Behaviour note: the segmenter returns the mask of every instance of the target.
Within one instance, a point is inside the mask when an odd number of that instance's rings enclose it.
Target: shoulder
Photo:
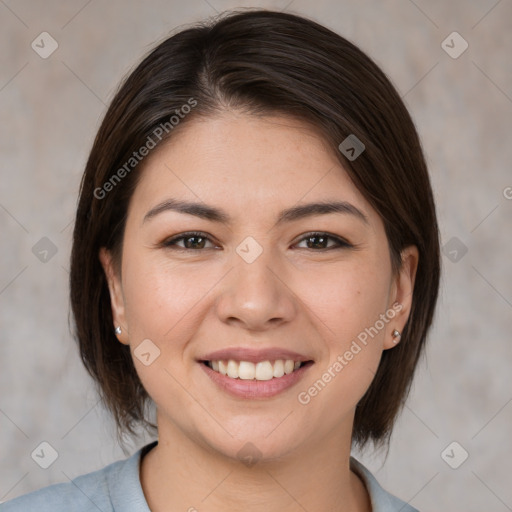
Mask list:
[[[113,464],[104,468],[78,477],[69,482],[54,484],[21,496],[0,505],[0,512],[28,512],[34,510],[40,512],[57,512],[74,511],[78,512],[98,509],[104,512],[109,512],[113,510],[110,502],[108,484],[108,474],[114,470]]]
[[[370,498],[373,512],[418,512],[418,510],[395,496],[392,495],[383,489],[370,471],[361,463],[352,457],[350,459],[350,467],[363,481],[368,491]]]
[[[94,510],[100,510],[104,512],[114,512],[114,510],[124,509],[126,504],[138,506],[135,510],[147,510],[142,507],[145,502],[140,485],[139,474],[139,463],[142,451],[148,450],[149,446],[141,449],[127,459],[114,462],[103,468],[77,477],[69,482],[54,484],[21,496],[0,505],[0,512],[84,512]]]

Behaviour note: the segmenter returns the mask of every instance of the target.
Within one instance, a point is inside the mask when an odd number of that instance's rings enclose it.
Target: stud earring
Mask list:
[[[396,329],[394,329],[392,333],[393,339],[394,337],[394,342],[397,343],[400,341],[401,337],[401,333]]]
[[[115,333],[116,335],[120,335],[122,332],[121,328],[120,326],[116,326],[115,329]]]

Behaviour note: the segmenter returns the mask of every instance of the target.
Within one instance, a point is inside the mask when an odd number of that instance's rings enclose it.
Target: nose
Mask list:
[[[263,250],[262,254],[254,261],[248,263],[236,254],[234,256],[234,268],[229,272],[219,288],[219,295],[216,301],[216,311],[219,318],[226,324],[238,324],[245,329],[253,331],[264,331],[291,321],[297,313],[297,300],[290,286],[286,281],[286,272],[272,256],[270,250]]]

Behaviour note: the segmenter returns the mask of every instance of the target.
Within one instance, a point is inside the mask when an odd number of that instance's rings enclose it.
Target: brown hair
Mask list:
[[[83,176],[74,229],[70,276],[71,300],[81,358],[87,370],[96,382],[103,403],[114,415],[120,440],[124,431],[135,434],[134,425],[157,429],[146,417],[144,410],[149,398],[137,375],[128,347],[115,338],[108,286],[98,256],[101,246],[111,250],[116,260],[120,262],[127,207],[141,173],[140,165],[130,160],[138,149],[145,145],[159,127],[165,126],[164,141],[197,116],[207,116],[224,109],[235,109],[254,114],[286,114],[311,124],[335,152],[356,186],[382,218],[389,243],[393,271],[397,272],[401,264],[400,250],[415,244],[420,252],[410,315],[402,334],[402,342],[392,349],[384,351],[375,379],[357,406],[352,440],[361,447],[371,440],[378,444],[388,441],[394,421],[406,397],[433,318],[438,293],[440,274],[439,236],[434,201],[425,161],[413,121],[394,87],[375,63],[351,42],[313,21],[294,15],[263,10],[230,12],[213,21],[185,29],[168,38],[151,51],[126,79],[113,99],[97,134]],[[348,135],[354,135],[365,144],[365,151],[355,160],[349,159],[337,148]],[[196,102],[191,112],[181,117],[175,129],[168,120],[192,100]]]

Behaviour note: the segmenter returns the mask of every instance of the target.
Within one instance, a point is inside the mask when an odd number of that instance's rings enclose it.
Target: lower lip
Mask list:
[[[200,365],[206,373],[221,389],[234,396],[249,399],[257,399],[275,396],[296,384],[304,375],[313,364],[310,362],[289,374],[286,374],[279,378],[275,378],[265,381],[237,379],[231,378],[213,370],[205,364],[200,361]]]

